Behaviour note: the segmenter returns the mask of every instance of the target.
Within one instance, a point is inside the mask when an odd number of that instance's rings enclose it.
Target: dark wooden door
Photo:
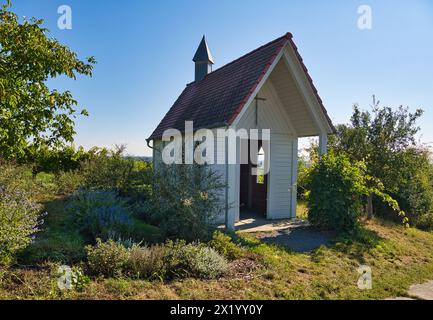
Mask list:
[[[262,175],[258,176],[252,174],[253,168],[257,167],[256,165],[250,164],[250,178],[249,183],[250,181],[251,199],[251,209],[259,213],[266,215],[267,209],[267,195],[268,175]],[[261,141],[259,140],[257,153],[258,153],[262,145]]]
[[[268,177],[266,174],[264,177],[263,182],[259,183],[257,180],[257,176],[255,176],[251,175],[251,208],[252,210],[262,214],[266,215],[267,209],[267,181]]]
[[[240,205],[241,209],[245,209],[249,207],[249,199],[250,179],[250,164],[241,164],[240,171]]]

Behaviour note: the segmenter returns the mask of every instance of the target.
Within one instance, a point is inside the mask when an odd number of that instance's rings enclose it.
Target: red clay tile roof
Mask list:
[[[194,129],[219,127],[231,124],[242,109],[282,49],[288,42],[292,45],[311,84],[317,98],[331,127],[334,128],[330,120],[314,85],[292,39],[292,34],[287,34],[245,55],[208,74],[203,80],[188,84],[177,100],[152,134],[147,140],[151,140],[162,137],[164,131],[173,128],[184,132],[185,121],[194,121]]]

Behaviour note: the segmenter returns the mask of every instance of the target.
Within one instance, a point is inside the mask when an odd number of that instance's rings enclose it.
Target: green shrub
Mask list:
[[[152,224],[158,225],[166,238],[177,239],[184,239],[188,241],[192,241],[201,240],[205,241],[209,239],[215,227],[215,220],[217,216],[223,209],[223,205],[220,199],[221,190],[224,186],[220,181],[220,177],[207,166],[193,165],[166,165],[160,164],[155,175],[152,193],[150,199],[145,203],[145,207]]]
[[[78,291],[83,291],[90,283],[90,278],[84,274],[83,270],[79,267],[73,267],[72,269],[71,280],[71,284],[74,289]]]
[[[35,183],[42,188],[40,189],[43,190],[51,194],[55,193],[57,188],[56,182],[55,181],[55,177],[53,174],[44,172],[39,172],[34,178]]]
[[[86,257],[85,242],[82,236],[76,232],[67,232],[66,230],[52,231],[50,230],[47,235],[45,230],[41,237],[37,237],[33,243],[20,253],[18,258],[20,263],[27,264],[41,263],[46,261],[59,262],[67,264],[72,264],[81,261]]]
[[[88,265],[89,269],[92,274],[107,277],[116,277],[121,275],[124,269],[127,264],[129,257],[129,251],[122,245],[117,243],[110,239],[106,242],[103,242],[98,238],[95,246],[86,246],[87,253]]]
[[[127,160],[123,156],[125,149],[122,145],[115,150],[101,149],[94,148],[89,152],[90,156],[82,165],[82,170],[85,186],[86,189],[98,191],[111,191],[120,192],[129,189],[130,177],[133,171],[134,167],[133,161]]]
[[[314,165],[309,174],[307,179],[308,197],[308,201],[307,205],[309,210],[308,219],[314,225],[339,232],[347,232],[351,233],[357,229],[359,218],[363,212],[366,197],[370,195],[374,195],[399,215],[402,219],[404,224],[407,225],[407,219],[404,212],[400,210],[398,203],[387,194],[383,192],[383,186],[379,180],[369,177],[366,173],[366,168],[364,162],[351,162],[347,156],[343,154],[336,156],[332,151],[325,155]]]
[[[2,163],[0,158],[0,186],[7,187],[10,193],[15,191],[20,192],[25,192],[32,199],[38,199],[45,196],[49,190],[47,190],[47,185],[50,186],[49,181],[45,181],[42,177],[38,179],[33,176],[31,168],[26,166],[19,166],[7,163]]]
[[[6,265],[12,262],[17,252],[26,247],[31,243],[33,235],[39,230],[42,220],[39,220],[41,207],[36,203],[30,200],[26,193],[18,190],[10,191],[4,186],[0,185],[0,265]]]
[[[415,221],[415,227],[419,228],[419,229],[427,231],[433,231],[433,213],[428,213],[418,217]]]
[[[132,163],[132,170],[127,178],[127,182],[124,187],[120,189],[120,194],[129,198],[131,201],[138,202],[146,200],[151,192],[153,173],[152,163],[141,160],[127,159],[128,161]]]
[[[433,165],[431,162],[431,155],[430,151],[420,148],[409,148],[394,155],[387,165],[391,168],[386,172],[387,180],[384,184],[389,193],[397,200],[400,206],[405,212],[410,222],[416,225],[416,221],[425,214],[433,211]],[[375,200],[374,204],[375,214],[387,219],[395,220],[395,215],[387,207]]]
[[[192,275],[199,278],[212,279],[216,278],[222,275],[227,272],[228,266],[227,261],[217,252],[213,249],[205,246],[198,246],[196,251],[193,250],[190,252],[191,272]]]
[[[75,192],[82,186],[84,182],[84,178],[80,172],[78,171],[62,171],[55,175],[55,181],[57,189],[57,193],[65,195],[71,194]]]
[[[33,182],[32,177],[31,169],[23,166],[18,166],[3,162],[0,157],[0,186],[7,186],[10,191],[17,190],[32,191],[28,189],[29,185],[29,182]],[[29,187],[33,187],[34,182],[33,184]]]
[[[141,246],[135,243],[127,249],[123,244],[110,240],[104,243],[98,238],[96,246],[86,246],[89,270],[92,274],[107,277],[115,277],[123,274],[136,278],[148,279],[181,278],[191,277],[207,279],[214,279],[224,274],[227,270],[228,266],[227,262],[223,256],[213,249],[208,247],[203,244],[193,243],[188,244],[182,240],[174,242],[169,240],[165,245]]]
[[[76,194],[67,205],[67,209],[76,226],[89,240],[93,240],[97,238],[101,238],[105,240],[112,238],[116,238],[123,237],[133,225],[133,220],[127,208],[127,202],[119,197],[113,192],[90,192],[84,191]]]
[[[215,231],[213,235],[212,239],[209,243],[210,246],[218,252],[225,257],[230,260],[235,260],[240,258],[244,256],[245,254],[244,250],[240,246],[233,242],[231,237],[219,231]]]
[[[164,238],[161,231],[158,227],[148,224],[137,218],[133,218],[133,223],[131,227],[125,235],[123,235],[124,238],[127,237],[132,239],[137,242],[148,243],[157,243],[162,242]]]
[[[92,241],[96,238],[102,238],[103,240],[124,238],[131,238],[138,242],[142,241],[152,243],[161,240],[161,234],[158,228],[147,224],[135,218],[126,199],[118,197],[116,193],[112,192],[95,192],[83,191],[76,194],[69,202],[67,209],[76,226],[88,239]]]
[[[308,160],[302,157],[300,157],[298,161],[298,167],[297,188],[297,196],[299,200],[305,200],[305,195],[307,191],[307,179],[311,164],[311,160]]]
[[[141,278],[146,279],[163,279],[165,275],[165,267],[164,260],[166,251],[165,247],[160,245],[149,246],[141,246],[134,244],[129,250],[129,258],[127,264],[127,269],[129,274],[133,277]]]
[[[359,216],[362,214],[363,206],[363,198],[366,194],[364,173],[362,164],[351,163],[348,158],[342,155],[337,157],[331,152],[321,158],[313,167],[307,179],[308,197],[309,221],[314,225],[338,231],[352,231],[356,228]]]
[[[28,148],[25,160],[25,162],[32,164],[32,170],[34,174],[42,172],[52,173],[57,175],[61,172],[66,172],[79,170],[82,162],[86,160],[90,155],[85,151],[83,147],[76,148],[72,146],[67,146],[63,145],[58,147],[49,147],[46,145],[42,145],[37,147],[33,145]]]
[[[420,216],[433,211],[433,165],[431,162],[431,153],[429,150],[419,149],[410,149],[402,153],[397,160],[398,160],[400,167],[398,168],[399,174],[397,181],[398,189],[395,193],[395,197],[410,219],[415,220]]]
[[[213,279],[222,275],[226,272],[228,267],[227,262],[220,254],[213,249],[201,244],[196,244],[192,243],[188,244],[184,240],[174,242],[170,241],[166,243],[167,252],[166,255],[166,265],[169,276],[183,278],[188,277],[192,277],[208,279]]]
[[[134,201],[144,201],[151,190],[152,178],[152,164],[143,160],[130,158],[124,156],[125,146],[118,146],[113,150],[95,148],[89,151],[87,159],[82,163],[81,170],[83,178],[83,184],[86,189],[96,191],[112,191],[117,193],[123,197],[127,197]]]
[[[338,125],[336,129],[336,134],[329,139],[330,148],[337,154],[343,153],[349,156],[351,162],[364,161],[366,165],[366,173],[383,183],[383,191],[397,200],[400,207],[406,214],[410,221],[416,221],[417,217],[433,210],[433,171],[431,150],[418,144],[417,134],[420,130],[417,122],[424,112],[419,109],[411,113],[407,107],[394,108],[387,106],[381,106],[378,100],[374,96],[372,110],[362,110],[355,104],[350,124]],[[390,210],[388,204],[384,204],[380,197],[373,197],[374,214],[383,218],[395,220],[395,213]]]

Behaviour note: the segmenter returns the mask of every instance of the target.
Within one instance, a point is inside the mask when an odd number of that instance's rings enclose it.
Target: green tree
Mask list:
[[[117,147],[113,150],[96,148],[89,150],[87,160],[81,164],[82,172],[85,182],[85,187],[90,190],[105,191],[114,191],[123,194],[131,188],[132,178],[134,170],[134,161],[125,159],[124,154],[126,147],[122,145]]]
[[[89,153],[85,151],[83,147],[76,148],[73,146],[62,146],[58,148],[50,148],[45,145],[42,145],[37,148],[33,144],[27,148],[26,153],[25,160],[32,163],[33,174],[35,175],[40,172],[46,172],[58,174],[61,172],[65,172],[74,171],[80,169],[83,162],[84,162],[90,157]]]
[[[364,198],[370,194],[374,194],[382,203],[390,208],[400,216],[404,225],[408,222],[404,213],[400,209],[397,202],[387,194],[383,192],[383,185],[375,179],[367,174],[367,169],[364,161],[351,161],[345,152],[335,156],[331,149],[327,154],[321,157],[320,161],[315,162],[306,178],[308,205],[309,212],[308,219],[312,224],[329,229],[333,229],[339,232],[355,232],[359,224],[359,219],[364,210]]]
[[[78,111],[77,102],[69,91],[62,92],[50,89],[47,85],[47,80],[63,76],[74,79],[79,75],[91,76],[95,60],[92,56],[84,61],[79,60],[74,52],[48,35],[49,31],[43,27],[43,20],[35,18],[20,20],[16,14],[10,11],[11,4],[9,0],[0,7],[0,156],[8,159],[25,157],[27,146],[32,145],[37,148],[42,145],[58,147],[66,142],[72,142],[75,133],[74,126],[74,120],[78,114],[87,115],[87,110]]]
[[[382,178],[384,183],[390,188],[395,180],[393,176],[396,172],[391,172],[383,173],[395,162],[399,161],[402,154],[410,147],[416,147],[415,135],[419,132],[420,128],[415,123],[424,112],[420,109],[416,110],[414,113],[410,113],[407,108],[401,106],[395,110],[390,107],[381,107],[379,102],[373,96],[372,114],[368,111],[363,111],[355,104],[350,125],[339,125],[337,128],[337,134],[331,144],[335,151],[341,151],[346,153],[351,160],[358,161],[364,160],[367,164],[369,174],[375,177]]]
[[[361,215],[363,210],[363,197],[368,194],[368,189],[366,185],[365,163],[361,162],[352,163],[345,154],[337,156],[331,151],[314,164],[306,178],[308,206],[309,212],[308,219],[314,225],[329,229],[333,229],[339,232],[350,232],[356,229],[358,223],[358,219]]]
[[[361,161],[366,162],[366,174],[382,182],[386,192],[404,204],[403,209],[409,212],[419,210],[408,204],[423,203],[423,210],[427,210],[428,203],[427,199],[413,198],[417,191],[410,185],[417,182],[413,179],[420,178],[420,172],[429,170],[428,152],[418,147],[415,136],[420,130],[416,123],[423,113],[422,109],[417,109],[414,113],[410,113],[408,109],[401,106],[396,109],[389,107],[381,107],[379,102],[373,97],[372,111],[363,111],[355,104],[350,124],[337,126],[337,134],[330,141],[330,147],[337,153],[345,153],[352,162]],[[373,209],[373,198],[371,194],[368,198],[367,212],[372,215]],[[424,188],[429,189],[429,183],[424,180]],[[379,204],[379,210],[383,208]]]

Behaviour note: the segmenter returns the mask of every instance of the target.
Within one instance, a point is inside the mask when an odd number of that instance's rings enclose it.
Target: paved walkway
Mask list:
[[[267,243],[278,244],[297,252],[307,252],[315,249],[323,245],[329,244],[330,238],[328,234],[313,229],[307,221],[296,219],[268,220],[263,216],[255,213],[243,214],[241,220],[235,224],[236,231],[250,233],[260,233],[257,237],[261,240]]]
[[[413,285],[409,288],[408,295],[410,297],[402,297],[388,298],[384,300],[433,300],[433,280],[422,284],[417,284]]]
[[[388,298],[384,300],[433,300],[433,280],[432,280],[422,284],[417,284],[410,286],[408,293],[408,297],[402,297]]]
[[[308,222],[298,219],[289,219],[273,220],[269,220],[256,214],[250,214],[246,217],[245,217],[235,224],[236,231],[251,233],[258,232],[266,232],[282,230],[300,227],[304,227],[309,226]]]
[[[257,235],[259,239],[267,243],[273,244],[277,244],[285,247],[293,251],[302,253],[309,252],[318,248],[323,245],[330,245],[331,238],[328,234],[315,230],[310,227],[298,227],[296,228],[290,228],[269,233]]]
[[[415,298],[425,300],[433,300],[433,280],[422,284],[416,284],[411,286],[408,292],[408,295]]]

